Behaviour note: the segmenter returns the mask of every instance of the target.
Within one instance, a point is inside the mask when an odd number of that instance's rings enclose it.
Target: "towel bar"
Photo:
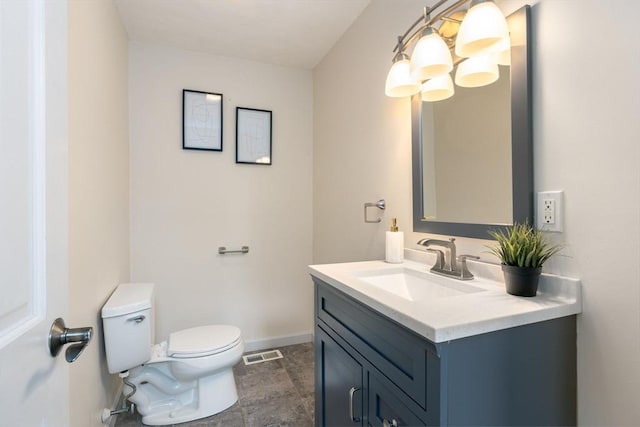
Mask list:
[[[242,246],[241,249],[237,250],[228,250],[226,247],[222,246],[218,248],[218,253],[222,255],[227,254],[238,253],[245,254],[249,252],[249,246]]]

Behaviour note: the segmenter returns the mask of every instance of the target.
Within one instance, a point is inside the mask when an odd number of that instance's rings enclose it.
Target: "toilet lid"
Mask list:
[[[171,357],[184,358],[206,356],[224,351],[236,345],[240,340],[241,330],[235,326],[225,325],[207,325],[183,330],[171,333],[168,342],[167,355]]]

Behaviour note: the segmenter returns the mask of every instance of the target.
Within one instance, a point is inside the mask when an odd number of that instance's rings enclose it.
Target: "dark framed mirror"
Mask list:
[[[488,230],[506,229],[515,222],[533,222],[533,170],[530,63],[530,6],[526,5],[507,17],[511,39],[511,66],[500,66],[500,79],[496,82],[481,88],[456,88],[455,95],[445,101],[423,102],[419,93],[412,98],[413,231],[418,232],[489,239]]]

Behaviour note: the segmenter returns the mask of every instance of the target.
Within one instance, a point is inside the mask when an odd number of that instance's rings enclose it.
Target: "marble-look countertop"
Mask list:
[[[476,277],[470,281],[461,281],[432,274],[429,270],[435,259],[431,254],[406,248],[404,264],[390,264],[383,261],[369,261],[308,266],[312,275],[433,342],[443,342],[508,328],[581,313],[581,297],[580,280],[543,273],[540,280],[537,297],[519,297],[506,294],[500,266],[483,262],[467,261],[469,270]],[[452,288],[470,286],[475,288],[475,292],[435,298],[419,298],[414,301],[370,284],[358,278],[369,271],[379,273],[399,271],[405,269],[417,272],[425,279],[447,286],[450,281]]]

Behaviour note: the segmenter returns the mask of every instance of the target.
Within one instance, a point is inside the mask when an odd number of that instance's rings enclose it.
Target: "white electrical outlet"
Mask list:
[[[548,225],[556,223],[555,214],[555,200],[551,198],[545,198],[542,200],[543,206],[543,224]]]
[[[536,224],[537,228],[543,231],[558,232],[562,232],[563,230],[562,222],[563,204],[563,191],[550,191],[546,192],[537,192],[537,201]]]

